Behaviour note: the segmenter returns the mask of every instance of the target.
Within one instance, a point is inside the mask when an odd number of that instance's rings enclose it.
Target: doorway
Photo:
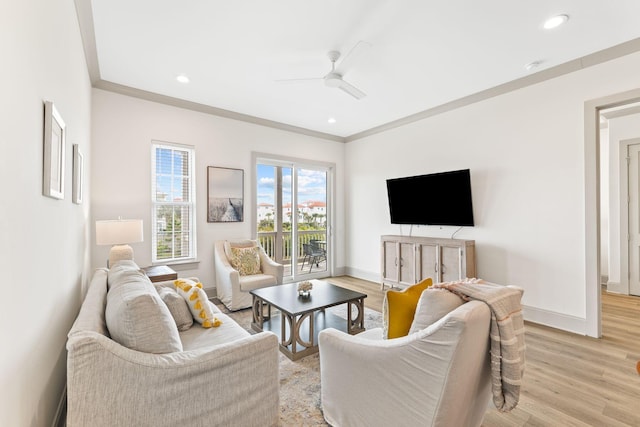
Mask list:
[[[584,106],[585,164],[585,268],[586,294],[586,312],[585,335],[598,338],[602,337],[601,304],[600,267],[601,251],[601,226],[600,221],[601,203],[600,137],[601,139],[600,112],[607,109],[640,102],[640,88],[625,92],[585,102]]]
[[[603,287],[609,292],[627,295],[634,294],[638,295],[640,270],[640,257],[639,248],[640,244],[638,196],[638,153],[640,145],[640,104],[627,104],[600,110],[600,224],[601,242],[600,267]]]
[[[332,196],[333,166],[307,160],[283,158],[277,156],[256,154],[254,159],[255,171],[255,204],[256,208],[255,235],[266,252],[276,261],[285,266],[284,281],[289,282],[307,279],[327,277],[332,274],[331,204]]]

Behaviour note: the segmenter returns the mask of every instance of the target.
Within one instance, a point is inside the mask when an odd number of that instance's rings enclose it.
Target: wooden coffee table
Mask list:
[[[364,299],[368,295],[339,287],[323,281],[312,280],[313,286],[310,296],[305,298],[298,295],[296,283],[273,286],[249,291],[253,296],[253,316],[252,329],[258,332],[269,330],[280,336],[280,351],[293,361],[318,352],[318,342],[317,335],[320,330],[332,327],[353,334],[364,331]],[[347,311],[346,330],[344,319],[326,312],[324,309],[347,303]],[[271,306],[280,310],[280,316],[271,316]],[[357,314],[353,315],[352,310],[355,306]]]

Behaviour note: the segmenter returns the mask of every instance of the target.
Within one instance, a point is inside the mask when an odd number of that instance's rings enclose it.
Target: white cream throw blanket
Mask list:
[[[446,289],[457,294],[467,301],[471,299],[485,302],[491,310],[490,341],[491,347],[491,365],[493,401],[497,409],[503,412],[511,411],[518,403],[525,361],[524,325],[521,304],[521,299],[523,292],[521,288],[496,285],[479,279],[467,279],[463,281],[436,284],[432,287]]]

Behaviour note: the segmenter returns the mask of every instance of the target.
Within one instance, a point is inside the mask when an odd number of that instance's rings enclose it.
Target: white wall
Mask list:
[[[337,216],[335,224],[336,268],[343,268],[344,236],[343,195],[344,181],[344,144],[320,139],[156,103],[100,90],[94,88],[92,124],[93,128],[92,147],[94,157],[99,160],[92,167],[92,212],[91,243],[95,244],[94,220],[122,218],[142,218],[144,222],[144,242],[130,245],[134,248],[136,262],[141,266],[151,265],[151,237],[150,233],[151,203],[151,141],[156,140],[191,145],[196,149],[197,237],[198,266],[174,266],[181,276],[195,275],[201,279],[206,290],[215,287],[213,257],[213,241],[220,239],[251,237],[252,214],[255,203],[251,182],[256,179],[250,153],[257,152],[336,163],[336,206]],[[245,173],[245,221],[240,223],[206,223],[206,169],[208,165],[243,169]],[[105,266],[109,247],[95,247],[92,263],[94,267]]]
[[[476,227],[462,230],[456,237],[476,240],[478,276],[490,281],[521,286],[525,289],[523,301],[529,318],[561,328],[584,332],[586,314],[585,269],[585,180],[584,102],[590,100],[636,88],[640,69],[640,53],[631,55],[563,76],[347,144],[347,251],[346,264],[350,273],[364,277],[380,277],[379,239],[381,234],[409,233],[409,228],[390,224],[385,187],[385,178],[466,168],[471,169]],[[413,235],[448,236],[456,228],[414,227]],[[427,189],[415,197],[429,197]],[[437,209],[438,200],[433,200],[433,208]]]
[[[621,268],[627,270],[628,262],[621,258],[621,245],[625,240],[621,238],[620,228],[621,224],[621,203],[620,186],[621,171],[620,162],[620,154],[621,144],[626,140],[640,137],[640,113],[613,118],[608,121],[609,125],[609,203],[608,209],[609,217],[609,277],[607,285],[607,290],[612,292],[629,294],[629,281],[623,278]],[[624,217],[626,218],[626,211]]]
[[[3,2],[0,14],[0,51],[3,57],[0,72],[0,143],[3,151],[0,157],[0,176],[3,183],[0,227],[2,287],[4,292],[0,302],[0,341],[2,345],[0,371],[0,426],[51,426],[66,383],[66,336],[78,312],[89,271],[88,226],[90,187],[87,173],[85,204],[75,205],[71,200],[72,144],[79,144],[85,156],[85,168],[90,170],[90,88],[73,0],[14,0]],[[43,100],[53,100],[67,126],[65,189],[64,201],[42,196],[43,144]]]

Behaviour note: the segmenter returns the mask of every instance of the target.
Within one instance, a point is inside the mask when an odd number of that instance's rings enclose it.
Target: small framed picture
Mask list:
[[[244,170],[240,169],[235,169],[209,166],[207,170],[207,184],[208,203],[207,222],[243,222],[243,217]]]
[[[44,106],[44,132],[43,195],[57,199],[64,199],[65,154],[65,147],[66,133],[65,124],[53,103],[49,101],[45,101]]]
[[[72,197],[73,203],[78,204],[82,204],[83,190],[83,155],[80,150],[78,144],[73,144],[73,174],[72,181],[73,179]]]

